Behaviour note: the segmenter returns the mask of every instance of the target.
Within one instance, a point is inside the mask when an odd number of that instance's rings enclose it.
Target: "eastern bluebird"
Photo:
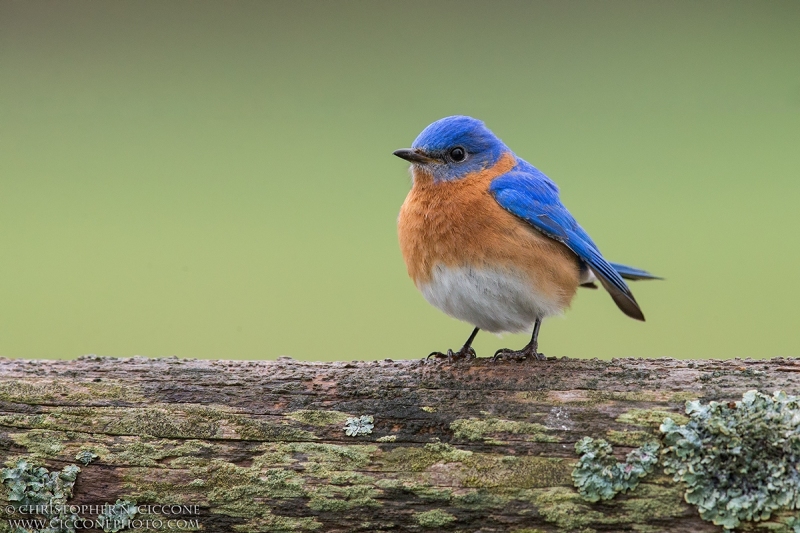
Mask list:
[[[427,301],[449,315],[474,325],[475,329],[459,352],[434,352],[430,356],[454,358],[476,357],[471,344],[480,329],[495,333],[533,331],[531,341],[521,350],[500,349],[494,358],[524,359],[530,356],[545,359],[538,351],[538,335],[543,317],[559,314],[568,307],[579,286],[597,288],[594,282],[599,280],[623,313],[642,322],[645,317],[624,280],[660,279],[643,270],[607,261],[589,236],[560,201],[558,187],[542,172],[516,155],[479,120],[465,116],[451,116],[434,122],[422,131],[410,148],[395,151],[394,155],[411,162],[413,185],[401,209],[398,224],[400,246],[410,276]]]

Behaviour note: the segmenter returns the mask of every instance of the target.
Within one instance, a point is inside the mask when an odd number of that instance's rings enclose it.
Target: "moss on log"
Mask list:
[[[684,501],[685,487],[657,466],[633,491],[593,503],[579,496],[571,477],[578,460],[574,445],[586,436],[610,442],[618,462],[639,445],[661,439],[659,426],[667,416],[677,424],[686,423],[686,400],[734,402],[747,390],[800,394],[800,359],[701,361],[620,359],[608,361],[575,359],[497,363],[481,359],[453,364],[405,361],[306,363],[284,358],[274,361],[218,361],[87,356],[74,361],[0,359],[0,457],[8,471],[22,460],[56,473],[73,464],[81,467],[67,503],[74,505],[126,504],[184,506],[171,516],[166,509],[139,507],[138,520],[186,519],[184,530],[257,532],[262,531],[388,532],[413,531],[550,532],[565,531],[710,532],[724,529],[700,518],[697,509]],[[746,531],[794,531],[792,510],[739,526]],[[0,531],[14,531],[9,519],[26,518],[8,508],[10,492],[0,485]]]

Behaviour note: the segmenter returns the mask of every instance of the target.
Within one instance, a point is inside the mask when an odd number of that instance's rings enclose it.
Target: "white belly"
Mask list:
[[[501,269],[461,267],[455,268],[438,265],[433,268],[430,282],[418,286],[428,302],[449,315],[472,324],[481,329],[494,333],[531,331],[534,322],[538,318],[560,314],[563,309],[555,298],[551,298],[536,289],[527,277],[510,269]]]

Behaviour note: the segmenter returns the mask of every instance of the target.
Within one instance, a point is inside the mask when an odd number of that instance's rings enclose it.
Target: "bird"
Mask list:
[[[532,331],[530,342],[520,350],[499,349],[493,360],[547,359],[538,349],[538,337],[543,318],[562,314],[570,305],[579,287],[596,288],[598,281],[624,314],[639,321],[645,321],[644,314],[624,280],[663,279],[641,269],[607,261],[591,238],[561,202],[558,186],[541,171],[514,153],[480,120],[468,116],[454,115],[435,121],[423,130],[409,148],[393,151],[394,155],[410,163],[412,186],[400,210],[398,221],[398,234],[401,251],[410,277],[428,302],[448,315],[474,325],[474,330],[458,351],[434,352],[427,356],[455,360],[476,358],[472,344],[480,329],[497,334]]]

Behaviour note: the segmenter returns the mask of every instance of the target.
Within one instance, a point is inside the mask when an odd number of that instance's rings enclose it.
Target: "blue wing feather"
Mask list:
[[[527,163],[522,162],[511,171],[495,179],[489,187],[489,191],[503,208],[527,222],[547,236],[564,244],[589,266],[610,294],[622,311],[633,318],[644,320],[643,315],[631,292],[618,272],[602,255],[593,241],[560,201],[558,187],[543,173]]]
[[[662,280],[663,278],[654,275],[644,270],[626,265],[612,262],[608,262],[624,279],[633,280],[647,280],[651,279]]]

